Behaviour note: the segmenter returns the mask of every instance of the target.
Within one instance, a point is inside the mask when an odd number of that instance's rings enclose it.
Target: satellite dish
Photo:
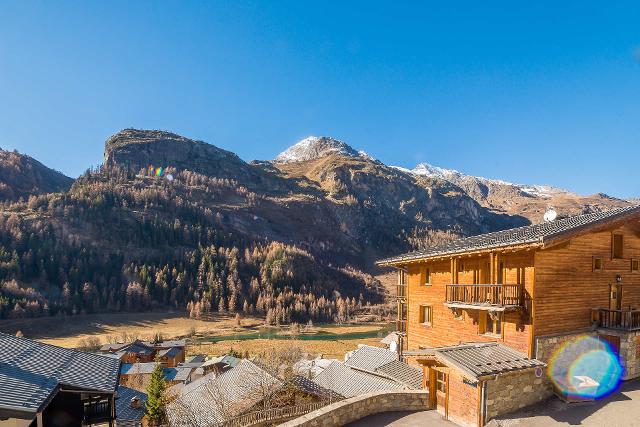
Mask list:
[[[546,211],[543,217],[545,222],[550,222],[554,221],[557,217],[558,215],[556,211],[552,209]]]

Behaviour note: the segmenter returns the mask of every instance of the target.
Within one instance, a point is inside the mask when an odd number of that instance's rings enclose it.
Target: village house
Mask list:
[[[18,427],[22,426],[39,427],[47,426],[56,427],[88,425],[114,425],[116,418],[116,409],[115,402],[120,361],[116,358],[57,347],[22,338],[0,333],[0,427]]]
[[[126,386],[136,390],[144,390],[150,381],[153,371],[160,362],[147,362],[141,363],[138,362],[134,363],[123,363],[120,368],[120,378],[119,382],[122,386]],[[163,366],[163,370],[164,378],[168,386],[190,383],[193,380],[192,375],[196,368],[189,366],[165,367]]]
[[[551,394],[551,386],[542,368],[559,347],[581,335],[593,336],[617,353],[624,368],[624,379],[640,377],[640,243],[640,206],[631,206],[604,212],[587,214],[458,240],[442,245],[381,260],[377,264],[398,269],[397,299],[398,303],[397,329],[401,334],[401,351],[405,360],[423,367],[433,406],[448,418],[462,425],[483,425],[491,418],[539,401]]]
[[[112,343],[103,345],[99,350],[100,353],[107,354],[115,354],[124,364],[143,363],[154,362],[156,359],[166,367],[172,368],[177,366],[185,361],[186,349],[186,340],[176,340],[153,342],[148,342],[137,340],[131,343]]]
[[[258,362],[241,358],[237,364],[221,373],[212,372],[197,380],[178,388],[174,386],[169,391],[172,398],[167,410],[171,426],[206,427],[222,425],[233,426],[256,425],[274,425],[281,421],[312,411],[335,401],[343,399],[340,395],[303,376],[295,375],[282,378],[272,373]]]

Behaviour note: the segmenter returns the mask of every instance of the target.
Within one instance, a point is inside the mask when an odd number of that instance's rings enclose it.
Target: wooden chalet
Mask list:
[[[101,425],[114,425],[116,420],[115,398],[118,381],[119,360],[113,357],[81,352],[49,345],[26,339],[0,333],[0,426],[56,427]]]
[[[588,214],[456,240],[444,245],[380,260],[377,264],[398,269],[397,297],[398,305],[397,331],[401,332],[404,355],[429,368],[424,372],[435,397],[439,389],[446,390],[448,366],[442,358],[438,361],[432,356],[435,349],[468,344],[495,343],[517,351],[520,357],[547,362],[557,347],[580,334],[588,334],[607,342],[619,355],[627,379],[640,376],[640,317],[640,316],[640,206],[631,206],[603,212]],[[478,421],[465,424],[476,425],[485,422],[478,407]],[[471,379],[462,372],[461,377],[472,383]]]

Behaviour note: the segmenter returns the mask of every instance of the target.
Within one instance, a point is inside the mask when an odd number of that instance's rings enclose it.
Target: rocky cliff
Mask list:
[[[15,152],[5,151],[0,148],[0,201],[5,200],[14,201],[20,198],[28,198],[29,196],[54,192],[66,191],[71,185],[74,180],[46,166],[29,156]]]

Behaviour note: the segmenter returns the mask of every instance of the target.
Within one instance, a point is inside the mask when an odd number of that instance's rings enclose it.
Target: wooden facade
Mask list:
[[[398,300],[399,323],[406,329],[405,349],[433,348],[469,342],[497,341],[535,358],[535,337],[576,332],[596,326],[626,330],[640,329],[640,271],[638,267],[640,256],[640,214],[631,219],[603,223],[555,238],[548,244],[521,245],[490,250],[413,260],[394,264],[405,278],[398,281],[403,294]]]

